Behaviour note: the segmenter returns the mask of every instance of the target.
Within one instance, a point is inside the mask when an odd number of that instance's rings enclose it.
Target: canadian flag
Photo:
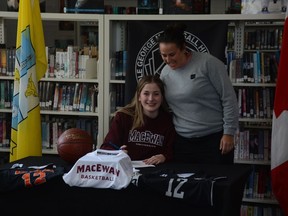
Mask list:
[[[273,193],[278,201],[285,215],[288,216],[288,26],[287,11],[286,14],[281,50],[280,59],[278,70],[276,89],[275,95],[272,128],[271,151],[271,169],[272,189]]]

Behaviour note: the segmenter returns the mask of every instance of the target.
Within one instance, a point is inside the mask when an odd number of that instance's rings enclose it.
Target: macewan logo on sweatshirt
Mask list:
[[[165,64],[162,60],[160,54],[157,39],[162,32],[162,31],[155,34],[147,40],[141,48],[137,55],[135,62],[135,76],[138,82],[143,76],[148,75],[160,74],[162,69],[165,65]],[[193,34],[189,32],[185,31],[184,34],[187,44],[187,49],[192,51],[193,50],[199,52],[205,52],[209,53],[209,51],[207,47],[202,40]]]
[[[77,167],[77,171],[75,172],[80,173],[95,172],[111,174],[117,176],[119,176],[120,172],[121,171],[117,169],[112,166],[105,165],[101,164],[85,164],[81,165],[78,165]]]
[[[137,130],[130,130],[128,140],[128,142],[139,142],[144,143],[151,144],[159,146],[163,146],[164,137],[163,135],[155,134],[150,131],[146,131],[142,132]]]

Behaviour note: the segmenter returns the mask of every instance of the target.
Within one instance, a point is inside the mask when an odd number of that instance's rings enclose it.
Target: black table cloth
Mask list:
[[[168,163],[152,167],[142,168],[140,172],[145,173],[162,169],[172,169],[183,173],[192,172],[204,172],[209,175],[222,176],[227,176],[226,180],[217,181],[214,185],[214,207],[204,207],[200,205],[193,205],[187,200],[168,197],[161,195],[155,191],[146,189],[142,190],[131,183],[127,188],[121,190],[89,188],[71,187],[64,182],[61,176],[55,178],[41,185],[30,188],[26,188],[5,192],[0,192],[1,215],[8,215],[25,214],[30,216],[35,215],[63,215],[108,216],[121,215],[154,216],[186,215],[213,216],[239,216],[243,193],[246,181],[250,171],[250,166],[237,164],[230,165],[188,164]],[[41,157],[28,157],[15,162],[2,165],[1,169],[8,168],[15,163],[21,163],[25,165],[43,165],[49,163],[53,163],[59,166],[63,166],[68,173],[72,166],[68,164],[59,157],[46,155]]]

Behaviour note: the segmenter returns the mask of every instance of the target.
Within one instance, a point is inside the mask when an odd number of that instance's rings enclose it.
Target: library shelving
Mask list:
[[[273,111],[274,98],[281,45],[283,29],[283,19],[274,18],[267,20],[246,20],[239,25],[231,26],[228,31],[227,68],[237,96],[239,108],[239,129],[235,137],[236,148],[234,152],[235,154],[234,163],[251,164],[252,170],[246,184],[243,196],[243,204],[241,208],[241,215],[283,215],[273,194],[271,184],[270,166],[271,162],[271,134]],[[237,37],[239,43],[238,52],[235,50],[236,42],[232,40]]]
[[[103,91],[104,87],[103,80],[104,26],[103,15],[95,14],[74,14],[52,13],[42,13],[43,27],[47,51],[48,65],[47,72],[39,83],[40,102],[42,125],[42,135],[43,153],[48,154],[57,154],[56,143],[58,137],[62,131],[70,127],[79,127],[89,132],[93,138],[95,143],[95,149],[103,140]],[[5,45],[0,50],[15,50],[15,42],[10,34],[12,32],[16,33],[18,13],[1,11],[0,16],[0,42]],[[0,82],[4,89],[6,85],[13,86],[13,69],[6,72],[1,70]],[[0,108],[3,120],[9,121],[11,118],[11,97],[5,101],[6,98],[0,98],[6,102],[10,102],[10,106],[8,105]],[[70,66],[79,68],[78,70],[74,68],[69,70],[69,64],[62,68],[60,63],[65,61],[65,59],[69,59],[69,55],[74,57]],[[9,140],[1,144],[0,151],[9,152]],[[69,25],[69,28],[61,26],[60,22],[68,22],[64,25]],[[78,61],[74,62],[75,54]],[[56,53],[61,53],[59,59]],[[9,34],[5,30],[9,27]],[[54,70],[51,74],[51,66]],[[7,132],[10,132],[10,128],[7,128]],[[8,67],[8,56],[7,58],[7,69]],[[8,91],[3,91],[4,95]],[[57,102],[56,98],[60,99]],[[51,55],[51,48],[53,51]],[[74,96],[74,103],[72,99]]]

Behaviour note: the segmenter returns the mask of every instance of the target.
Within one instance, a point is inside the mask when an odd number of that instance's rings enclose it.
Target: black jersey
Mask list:
[[[31,166],[27,167],[20,164],[15,164],[9,169],[4,169],[0,170],[0,191],[8,191],[17,189],[22,188],[30,188],[35,186],[40,185],[58,176],[62,176],[64,173],[64,167],[55,167],[57,166],[53,164],[49,164],[42,166]]]
[[[220,177],[212,176],[208,176],[202,173],[177,173],[172,170],[162,170],[154,172],[142,174],[138,173],[135,173],[132,179],[132,183],[138,187],[144,189],[150,189],[166,196],[174,198],[189,200],[189,203],[202,206],[213,206],[213,187],[216,180],[225,179],[227,178],[222,176]]]

